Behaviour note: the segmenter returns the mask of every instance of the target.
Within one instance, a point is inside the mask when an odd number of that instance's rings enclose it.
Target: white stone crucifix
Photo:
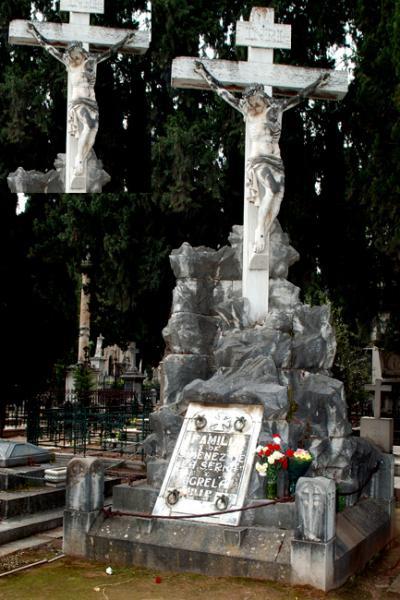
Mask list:
[[[43,46],[51,55],[64,64],[68,74],[68,97],[66,147],[66,181],[65,192],[70,193],[87,193],[88,187],[87,160],[93,147],[99,124],[99,112],[94,90],[96,79],[97,65],[118,51],[127,53],[142,54],[147,51],[150,41],[150,33],[131,30],[90,26],[90,14],[95,13],[104,14],[104,0],[60,0],[60,11],[69,11],[70,15],[69,23],[32,22],[21,20],[15,20],[10,23],[9,40],[10,44],[37,45]]]
[[[366,384],[364,387],[365,390],[374,393],[373,406],[373,412],[374,418],[381,418],[382,404],[382,392],[392,392],[392,386],[388,384],[383,383],[382,379],[376,379],[374,383],[370,384]]]
[[[183,57],[174,59],[172,67],[172,85],[176,87],[200,89],[211,89],[243,115],[246,125],[246,156],[243,246],[243,296],[249,300],[250,319],[255,323],[264,321],[268,311],[269,275],[269,233],[274,220],[278,214],[284,193],[284,169],[280,154],[279,141],[281,132],[283,112],[297,105],[305,98],[315,98],[339,100],[348,92],[348,78],[346,72],[305,68],[273,64],[273,48],[289,49],[291,45],[291,25],[274,24],[274,10],[269,8],[252,8],[249,22],[237,21],[236,44],[248,46],[248,61],[205,60]],[[238,91],[243,91],[241,100],[233,94]],[[274,94],[290,97],[278,100]]]

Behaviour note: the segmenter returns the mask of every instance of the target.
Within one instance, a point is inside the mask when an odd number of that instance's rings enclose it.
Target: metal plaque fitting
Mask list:
[[[222,511],[227,509],[229,504],[229,500],[227,496],[225,495],[221,495],[219,496],[218,496],[215,502],[215,505],[218,510]]]
[[[166,497],[166,502],[170,505],[174,505],[178,502],[180,495],[180,494],[179,490],[175,489],[168,491]]]
[[[207,424],[207,422],[206,418],[202,415],[198,415],[195,419],[195,426],[197,430],[199,430],[204,429]]]
[[[241,416],[236,419],[234,423],[234,427],[235,431],[242,432],[245,428],[247,422],[245,417]]]

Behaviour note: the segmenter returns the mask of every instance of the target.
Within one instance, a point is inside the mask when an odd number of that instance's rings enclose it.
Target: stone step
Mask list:
[[[47,486],[29,490],[11,491],[0,491],[0,518],[5,519],[13,518],[18,516],[38,513],[59,508],[64,508],[65,504],[65,484],[54,484]],[[117,477],[105,477],[104,488],[105,497],[111,496],[113,487],[121,483],[121,479]]]
[[[53,529],[61,526],[63,522],[63,509],[55,509],[53,510],[45,511],[32,515],[19,516],[11,519],[4,520],[0,522],[0,545],[7,543]]]
[[[28,491],[14,491],[16,492],[4,491],[0,492],[0,517],[3,519],[9,519],[23,515],[34,514],[39,512],[51,510],[64,507],[65,503],[65,487],[52,489],[46,488],[41,488]]]

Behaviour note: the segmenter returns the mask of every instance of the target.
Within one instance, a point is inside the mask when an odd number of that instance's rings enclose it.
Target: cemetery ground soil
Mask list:
[[[342,588],[325,594],[309,588],[301,587],[291,587],[276,583],[235,578],[219,578],[200,575],[170,573],[133,567],[125,568],[113,567],[113,573],[110,577],[105,571],[107,565],[64,557],[57,561],[4,577],[0,578],[0,600],[198,600],[360,600],[394,600],[400,597],[400,593],[389,592],[389,588],[396,577],[400,576],[400,507],[396,511],[396,537],[388,548],[372,561],[368,565],[364,571],[351,579]],[[52,558],[61,552],[61,539],[43,546],[0,558],[0,573],[21,565]]]

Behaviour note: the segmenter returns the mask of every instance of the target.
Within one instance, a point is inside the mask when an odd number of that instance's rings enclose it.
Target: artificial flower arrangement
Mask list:
[[[267,477],[267,498],[275,498],[277,493],[277,484],[278,474],[281,469],[288,470],[289,478],[289,494],[294,494],[297,481],[300,477],[306,473],[313,459],[312,455],[309,451],[299,448],[296,450],[288,449],[285,451],[282,447],[282,441],[279,435],[274,435],[271,443],[264,446],[258,446],[256,452],[260,460],[256,463],[255,467],[260,476]]]

